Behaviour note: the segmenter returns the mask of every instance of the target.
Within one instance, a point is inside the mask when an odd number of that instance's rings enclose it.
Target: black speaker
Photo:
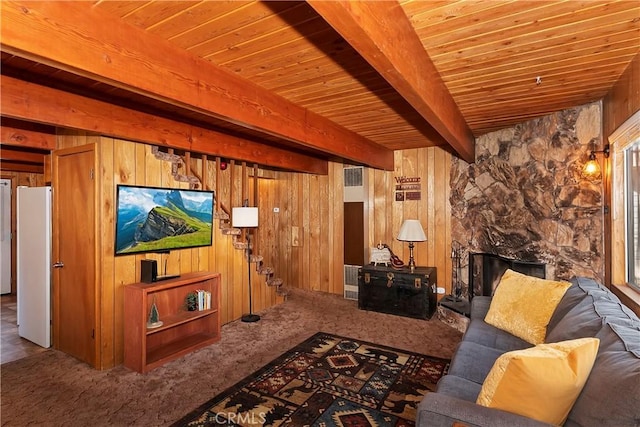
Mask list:
[[[148,283],[152,283],[157,281],[157,264],[156,260],[144,259],[141,262],[141,282]]]

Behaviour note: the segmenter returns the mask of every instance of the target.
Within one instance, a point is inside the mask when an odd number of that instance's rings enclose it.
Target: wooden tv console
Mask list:
[[[185,274],[177,278],[151,283],[135,283],[124,287],[124,365],[132,370],[145,373],[172,360],[218,341],[221,336],[220,311],[220,273],[199,272]],[[187,311],[185,301],[188,293],[203,289],[211,293],[211,309],[199,311]],[[155,301],[162,326],[155,328],[147,328],[147,323],[152,305]]]

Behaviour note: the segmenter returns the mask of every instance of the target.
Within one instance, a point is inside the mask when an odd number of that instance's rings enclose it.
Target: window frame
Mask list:
[[[632,166],[632,156],[635,156],[637,161],[638,153],[633,154],[629,151],[632,150],[640,152],[640,137],[629,143],[623,151],[624,155],[624,177],[625,181],[624,185],[625,199],[624,197],[625,209],[625,225],[626,229],[625,238],[625,277],[627,285],[636,291],[640,293],[640,282],[636,281],[640,272],[635,270],[638,265],[632,260],[640,256],[636,252],[633,244],[631,241],[634,237],[634,231],[637,232],[640,225],[640,219],[637,214],[637,206],[632,206],[632,184],[630,180],[630,174],[629,170]],[[636,274],[634,280],[631,279],[632,272]],[[634,222],[630,224],[630,218],[633,216]],[[630,229],[630,225],[634,226],[635,231]],[[634,201],[638,202],[637,194]],[[633,184],[639,185],[638,181]],[[633,263],[633,267],[629,265]]]
[[[612,257],[611,270],[612,284],[625,285],[635,292],[640,293],[639,289],[628,283],[627,246],[628,233],[627,228],[627,202],[626,198],[627,192],[627,185],[625,173],[625,150],[631,147],[640,137],[640,110],[634,114],[608,137],[612,153],[612,216],[611,239]]]

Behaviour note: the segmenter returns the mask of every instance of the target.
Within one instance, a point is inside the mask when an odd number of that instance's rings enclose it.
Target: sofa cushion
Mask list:
[[[582,288],[578,279],[573,278],[571,282],[571,286],[567,290],[556,308],[551,318],[547,327],[547,332],[554,328],[561,319],[587,295],[587,291]]]
[[[547,327],[552,315],[566,291],[571,286],[570,282],[547,280],[525,275],[508,269],[501,278],[491,302],[485,321],[489,324],[506,331],[532,344],[538,344],[543,343],[547,332]]]
[[[597,354],[599,340],[595,338],[584,338],[551,344],[541,344],[531,348],[506,353],[498,358],[482,386],[477,403],[483,406],[491,407],[522,415],[558,426],[564,422],[588,377]]]
[[[473,321],[473,319],[484,319],[489,309],[491,301],[491,297],[487,296],[475,296],[471,301],[470,317]]]
[[[640,359],[640,323],[635,323],[634,326],[628,327],[623,325],[615,324],[610,324],[608,325],[613,331],[620,340],[625,350],[634,354],[636,358]],[[604,331],[599,335],[603,335],[606,333]]]
[[[416,426],[443,427],[461,426],[470,427],[479,426],[502,427],[549,427],[549,424],[541,422],[500,410],[480,406],[472,402],[439,393],[427,393],[418,406],[416,412]]]
[[[601,284],[596,281],[595,279],[586,277],[577,277],[571,280],[575,282],[578,287],[584,291],[587,292],[591,290],[595,290],[604,289]]]
[[[527,348],[531,347],[531,344],[505,331],[488,324],[484,320],[476,319],[470,322],[463,337],[463,342],[474,342],[481,345],[503,351],[503,352]]]
[[[613,294],[605,289],[588,291],[584,298],[577,303],[553,328],[550,328],[545,339],[546,342],[555,342],[578,338],[595,336],[605,323],[615,323],[630,326],[639,321],[636,315],[626,307],[616,298],[609,298]]]
[[[475,402],[480,392],[482,385],[457,376],[448,374],[444,376],[439,380],[436,388],[436,392],[471,402]]]
[[[495,362],[505,351],[499,350],[468,341],[463,341],[458,346],[455,353],[455,357],[452,361],[448,371],[448,374],[464,378],[481,385],[492,368]]]
[[[596,336],[600,339],[602,345],[586,384],[568,416],[565,426],[571,427],[586,426],[636,427],[640,425],[640,328],[634,328],[613,324],[605,324]]]
[[[610,323],[603,326],[603,327],[595,337],[600,339],[600,352],[609,351],[628,351],[632,353],[638,358],[640,359],[640,323],[632,327]]]

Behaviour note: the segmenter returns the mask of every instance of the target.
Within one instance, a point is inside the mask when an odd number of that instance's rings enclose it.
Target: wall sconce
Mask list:
[[[410,257],[409,262],[409,267],[411,272],[414,272],[416,266],[413,254],[414,242],[419,242],[427,240],[426,236],[419,220],[405,220],[401,227],[400,231],[396,239],[400,241],[405,241],[409,242]]]
[[[610,154],[610,145],[606,144],[603,150],[598,151],[594,150],[591,150],[588,161],[584,165],[582,173],[585,178],[590,179],[599,179],[601,176],[601,170],[600,165],[596,157],[596,153],[603,153],[604,158],[608,158]],[[595,143],[594,146],[595,149]]]

